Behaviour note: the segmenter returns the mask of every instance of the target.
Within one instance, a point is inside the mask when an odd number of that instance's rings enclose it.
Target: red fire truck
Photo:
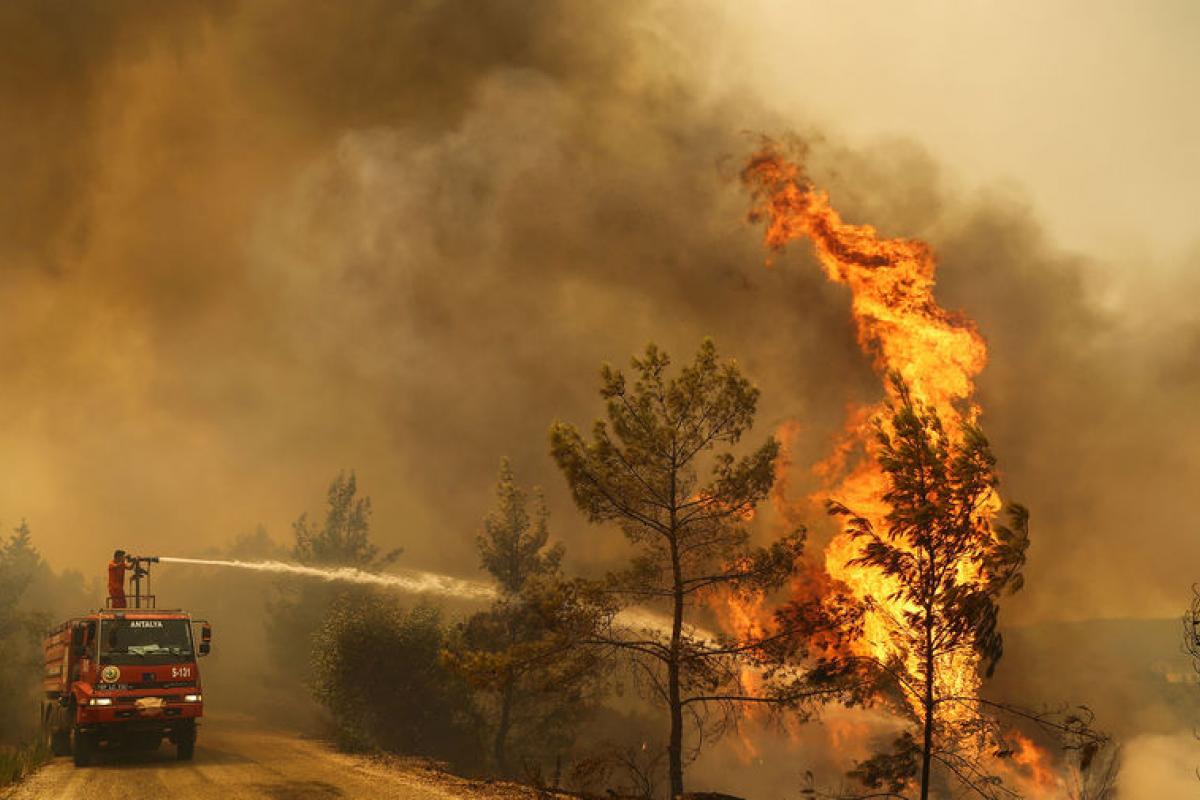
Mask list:
[[[149,566],[157,558],[133,558],[135,591],[129,608],[107,607],[56,625],[44,639],[45,669],[43,682],[42,727],[54,755],[73,754],[76,767],[89,765],[99,749],[122,746],[150,750],[157,749],[165,738],[173,743],[180,761],[193,757],[198,721],[203,713],[203,698],[197,657],[210,653],[212,628],[206,621],[195,619],[183,610],[156,609],[155,595],[141,593],[141,580],[149,578]]]

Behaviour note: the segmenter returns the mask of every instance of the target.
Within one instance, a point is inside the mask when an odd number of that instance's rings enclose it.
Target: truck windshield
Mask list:
[[[100,662],[114,664],[165,663],[193,657],[193,650],[190,626],[187,620],[175,619],[119,619],[111,621],[104,621],[102,625]]]

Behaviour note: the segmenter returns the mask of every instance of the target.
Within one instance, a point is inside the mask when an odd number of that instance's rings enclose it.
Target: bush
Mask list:
[[[18,747],[0,745],[0,788],[21,780],[50,758],[49,752],[42,743],[40,738],[31,743]]]
[[[340,745],[355,749],[377,749],[400,754],[427,756],[462,766],[477,763],[481,755],[478,715],[472,705],[469,687],[457,676],[443,667],[439,657],[447,636],[438,610],[424,605],[407,612],[392,598],[377,596],[366,603],[345,600],[333,608],[314,638],[312,691],[316,699],[332,713]]]

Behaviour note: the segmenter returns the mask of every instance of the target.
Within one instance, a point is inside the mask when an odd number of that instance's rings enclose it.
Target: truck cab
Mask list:
[[[87,766],[101,748],[123,747],[150,750],[158,748],[164,737],[175,745],[179,760],[192,759],[199,720],[203,715],[203,694],[197,659],[210,651],[211,629],[206,621],[193,619],[186,611],[142,608],[107,608],[65,621],[48,632],[44,640],[45,668],[43,686],[42,724],[51,749],[57,755],[73,754],[76,766]]]

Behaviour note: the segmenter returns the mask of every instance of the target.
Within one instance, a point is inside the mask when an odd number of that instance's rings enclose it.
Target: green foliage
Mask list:
[[[355,473],[340,474],[329,485],[325,516],[318,525],[304,512],[293,525],[295,543],[290,556],[296,560],[313,566],[352,567],[370,571],[379,570],[400,555],[399,549],[382,556],[370,536],[371,503],[369,497],[359,497]],[[321,626],[329,609],[338,603],[369,602],[371,595],[365,588],[304,580],[287,579],[278,583],[278,596],[271,605],[267,626],[272,656],[281,674],[294,676],[299,684],[309,677],[303,672],[308,664],[312,637]]]
[[[14,613],[23,595],[33,581],[35,574],[41,565],[41,558],[32,544],[30,530],[24,520],[13,532],[0,549],[0,613]]]
[[[477,542],[483,567],[497,580],[501,594],[489,609],[476,613],[457,628],[443,655],[444,663],[473,686],[489,730],[494,768],[502,775],[511,774],[518,763],[529,773],[536,773],[548,760],[570,746],[580,722],[590,713],[597,693],[597,653],[574,645],[591,629],[591,618],[560,574],[562,545],[547,548],[549,536],[546,512],[539,496],[530,516],[528,494],[516,484],[507,459],[501,464],[495,509],[488,514]]]
[[[519,593],[528,579],[533,576],[553,574],[558,570],[563,552],[561,544],[546,550],[549,537],[548,516],[540,492],[534,498],[534,513],[530,515],[528,493],[516,484],[509,461],[505,458],[501,464],[497,487],[497,505],[484,519],[483,532],[476,538],[483,568],[495,578],[503,592],[510,594]]]
[[[376,569],[393,561],[400,554],[400,550],[393,550],[382,557],[378,556],[378,548],[370,540],[370,526],[371,504],[370,497],[358,497],[356,476],[353,471],[348,474],[340,473],[331,484],[327,493],[327,509],[322,525],[312,525],[306,512],[294,523],[295,545],[292,555],[303,564],[326,566],[346,566],[367,570]]]
[[[607,365],[603,366],[601,396],[605,401],[608,422],[596,421],[590,443],[570,424],[554,423],[550,433],[552,454],[566,478],[575,501],[593,522],[617,521],[631,541],[662,551],[667,538],[680,538],[681,549],[698,562],[724,556],[746,541],[745,530],[736,523],[764,499],[774,481],[773,464],[778,454],[779,443],[772,437],[751,454],[738,460],[729,451],[713,455],[708,483],[700,485],[698,459],[719,445],[734,445],[751,426],[759,393],[740,372],[735,362],[718,363],[714,342],[705,339],[693,363],[672,380],[664,378],[671,359],[651,343],[643,358],[631,360],[638,378],[630,388],[623,373]]]
[[[470,692],[463,680],[441,666],[440,655],[447,641],[438,610],[423,605],[407,612],[393,598],[375,595],[369,603],[341,602],[329,613],[314,640],[313,694],[332,714],[342,745],[432,757],[468,766],[481,756],[477,715],[470,701]]]
[[[704,600],[718,590],[762,591],[779,586],[792,573],[804,540],[798,531],[764,552],[751,549],[746,522],[772,487],[779,444],[773,437],[741,457],[730,450],[752,426],[759,394],[732,361],[721,363],[712,340],[704,340],[693,362],[668,379],[669,357],[652,344],[632,364],[636,376],[631,383],[621,371],[603,366],[601,392],[608,421],[596,421],[589,441],[572,425],[556,422],[550,432],[551,452],[566,479],[576,503],[593,523],[616,522],[635,549],[628,568],[611,576],[596,594],[612,599],[615,608],[624,605],[665,605],[669,628],[627,625],[614,615],[599,639],[633,658],[650,694],[662,703],[670,719],[668,766],[672,795],[683,792],[683,723],[685,711],[698,727],[698,744],[721,728],[704,728],[713,710],[722,721],[729,721],[743,702],[758,702],[765,698],[748,696],[740,684],[741,668],[757,648],[757,642],[721,643],[698,636],[692,620]]]
[[[29,527],[23,521],[0,547],[0,654],[0,707],[6,710],[0,714],[0,741],[13,741],[30,734],[32,724],[36,722],[35,693],[41,673],[40,637],[49,620],[47,613],[30,607],[28,593],[38,580],[49,572],[32,543]]]

